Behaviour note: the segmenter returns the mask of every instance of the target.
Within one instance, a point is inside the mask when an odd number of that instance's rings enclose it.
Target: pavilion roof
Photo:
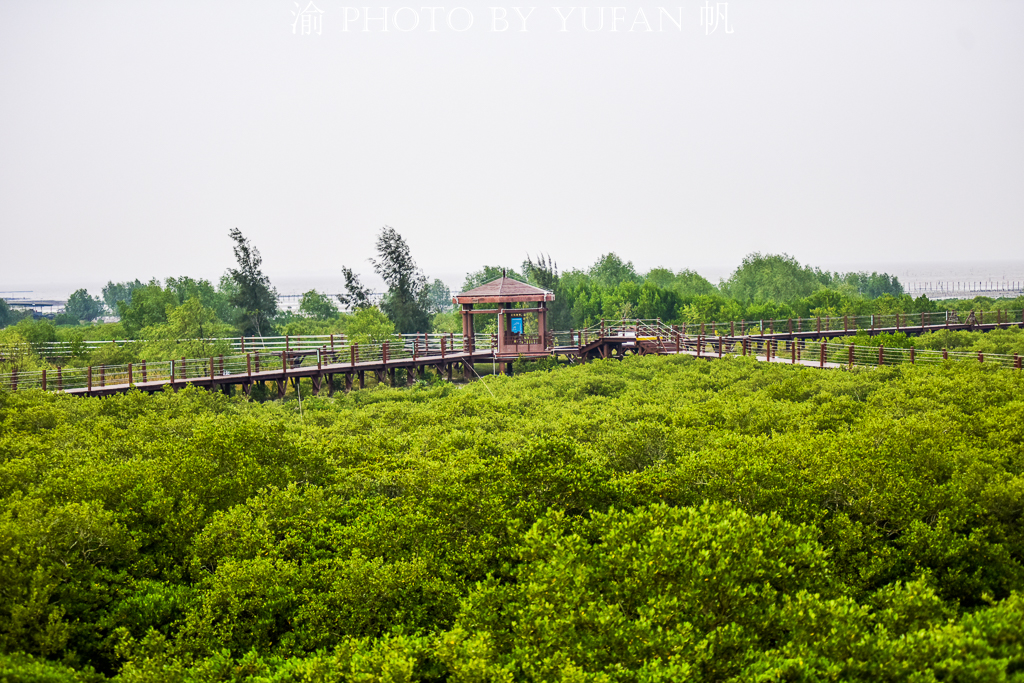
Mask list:
[[[554,293],[504,276],[465,292],[461,292],[453,297],[453,301],[459,304],[528,302],[539,301],[554,301]]]

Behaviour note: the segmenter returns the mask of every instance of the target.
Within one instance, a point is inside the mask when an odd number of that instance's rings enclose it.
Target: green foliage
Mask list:
[[[613,288],[625,282],[640,283],[641,279],[634,269],[632,262],[623,262],[615,253],[611,252],[600,257],[596,263],[589,269],[588,274],[598,285],[608,288]]]
[[[303,398],[301,415],[295,402],[261,404],[195,389],[83,399],[34,391],[0,392],[0,672],[14,680],[93,680],[89,667],[120,681],[497,680],[680,681],[725,680],[1019,680],[1024,667],[1024,377],[974,363],[830,372],[736,359],[710,362],[687,358],[632,357],[513,377],[490,376],[461,387],[440,383]],[[209,315],[197,298],[171,312],[194,316]],[[390,323],[378,309],[364,310],[366,327]]]
[[[140,280],[136,280],[117,283],[110,281],[102,288],[102,297],[109,311],[116,313],[119,309],[119,304],[123,302],[126,305],[130,305],[133,291],[144,286]]]
[[[369,289],[363,286],[358,276],[349,267],[343,267],[342,272],[345,282],[345,293],[338,295],[339,302],[348,309],[355,310],[368,307],[371,305]]]
[[[11,324],[21,317],[16,312],[12,310],[4,299],[0,298],[0,329],[1,329]],[[77,318],[75,322],[77,325]]]
[[[168,311],[179,303],[175,294],[169,289],[165,289],[155,280],[151,280],[148,285],[134,289],[132,293],[131,301],[118,304],[118,312],[125,331],[128,336],[135,337],[145,327],[162,324],[167,322]]]
[[[396,325],[377,307],[366,307],[356,311],[343,327],[343,331],[351,341],[362,344],[375,343],[380,343],[390,338],[396,331]]]
[[[277,310],[277,293],[261,270],[262,259],[258,250],[250,244],[238,228],[234,228],[228,233],[235,243],[234,252],[238,267],[227,270],[235,285],[231,295],[230,304],[239,310],[237,324],[239,331],[244,335],[254,335],[261,336],[270,330],[269,322]]]
[[[396,330],[402,334],[429,331],[429,292],[426,278],[413,261],[408,245],[393,227],[385,226],[379,235],[376,244],[378,257],[371,260],[377,273],[389,288],[380,307],[394,324]]]
[[[66,314],[77,320],[91,321],[103,314],[103,303],[100,299],[90,296],[85,289],[78,289],[69,296],[64,309]]]
[[[303,294],[300,300],[299,309],[301,314],[317,320],[328,320],[337,317],[339,312],[337,306],[331,301],[329,297],[319,293],[315,290],[309,290]]]
[[[432,315],[436,315],[440,313],[450,312],[454,310],[454,306],[451,293],[448,287],[440,279],[435,279],[427,288],[426,296],[428,312]]]
[[[502,277],[504,272],[506,277],[523,282],[528,281],[528,278],[518,273],[513,269],[500,266],[485,266],[479,270],[473,272],[467,273],[463,284],[462,291],[468,291],[494,280]]]

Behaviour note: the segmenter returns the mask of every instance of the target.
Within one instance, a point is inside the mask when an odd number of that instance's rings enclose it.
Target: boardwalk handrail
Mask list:
[[[772,334],[855,333],[859,330],[890,330],[955,327],[968,325],[968,313],[953,311],[940,312],[821,316],[772,319],[715,321],[677,324],[673,329],[659,319],[602,320],[580,330],[549,332],[553,346],[574,346],[582,339],[594,340],[596,333],[635,331],[638,326],[659,330],[663,333],[679,331],[685,336],[754,336]],[[324,346],[345,346],[350,342],[346,334],[334,334],[225,337],[210,337],[193,339],[153,340],[136,339],[63,342],[33,342],[22,344],[10,344],[0,347],[0,356],[30,352],[48,358],[66,357],[82,351],[93,351],[111,344],[122,346],[160,341],[174,342],[201,341],[212,344],[226,344],[230,351],[240,353],[258,349],[269,351],[313,351]],[[981,326],[1024,326],[1024,310],[997,310],[988,312],[978,311],[975,315],[975,324]],[[462,335],[450,332],[391,335],[389,343],[411,345],[419,341],[439,350],[441,339],[448,339],[449,346]],[[483,342],[487,335],[477,335],[478,341]],[[485,344],[475,348],[486,348]]]
[[[239,355],[69,368],[22,372],[16,371],[0,374],[0,388],[15,390],[34,388],[59,391],[103,389],[107,387],[155,383],[187,384],[191,381],[224,380],[270,371],[308,369],[307,361],[334,373],[357,370],[357,363],[378,362],[383,368],[388,362],[411,359],[429,362],[442,352],[453,355],[467,351],[458,337],[456,346],[448,347],[449,337],[445,337],[444,346],[435,348],[428,340],[420,347],[418,340],[393,346],[389,343],[336,346],[334,351],[322,346],[311,354],[308,350],[256,351]],[[604,326],[593,341],[631,339],[634,344],[654,345],[655,353],[691,353],[711,357],[749,355],[770,361],[827,367],[880,366],[906,363],[929,364],[970,361],[1021,370],[1022,358],[1018,355],[957,351],[942,351],[864,346],[824,340],[777,340],[755,337],[685,336],[659,321],[621,320]],[[584,347],[592,329],[572,333],[573,346]],[[478,340],[493,343],[493,335],[478,335]]]

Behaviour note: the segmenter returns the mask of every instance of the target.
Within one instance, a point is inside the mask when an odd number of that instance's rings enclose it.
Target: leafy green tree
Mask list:
[[[116,314],[119,309],[119,302],[130,304],[133,291],[145,286],[140,280],[136,279],[137,280],[115,283],[109,280],[102,290],[102,297],[107,307],[111,312]]]
[[[277,313],[277,292],[271,285],[269,279],[261,270],[262,259],[258,250],[249,243],[237,227],[231,230],[229,235],[235,243],[234,252],[238,267],[227,270],[237,287],[230,301],[240,312],[237,324],[242,334],[262,336],[264,332],[270,329],[269,321]]]
[[[596,263],[588,270],[588,274],[600,285],[609,288],[613,288],[624,282],[640,282],[641,278],[636,272],[632,262],[624,262],[615,253],[611,252],[600,257]]]
[[[163,288],[158,281],[154,279],[144,286],[133,290],[131,302],[127,303],[123,301],[118,304],[118,312],[126,334],[131,338],[135,338],[140,332],[145,327],[166,323],[168,319],[168,311],[178,305],[178,299],[173,291]]]
[[[203,305],[214,310],[215,314],[220,321],[230,322],[237,317],[236,312],[230,303],[230,293],[224,291],[222,287],[215,288],[211,282],[205,279],[196,279],[186,276],[180,277],[169,277],[166,281],[166,288],[174,292],[179,305],[194,297],[199,298]]]
[[[13,312],[5,300],[0,297],[0,328],[6,327],[8,325],[13,323],[15,319]]]
[[[357,309],[344,326],[344,332],[349,339],[357,343],[380,343],[391,338],[396,333],[396,325],[380,309],[374,306]]]
[[[467,273],[462,287],[462,291],[468,291],[499,278],[501,278],[504,272],[506,277],[523,282],[527,282],[528,278],[518,273],[514,269],[497,266],[485,266],[479,270]]]
[[[384,226],[376,242],[378,257],[371,260],[376,271],[388,286],[388,290],[381,305],[381,309],[393,322],[397,331],[402,334],[429,331],[430,318],[429,313],[428,288],[426,278],[416,265],[406,243],[399,233],[389,226]]]
[[[339,301],[347,310],[357,310],[369,307],[372,305],[370,298],[371,294],[370,290],[362,284],[360,278],[349,267],[342,267],[342,272],[344,279],[344,286],[345,292],[337,295]]]
[[[550,256],[541,254],[535,260],[528,256],[522,265],[522,269],[531,284],[554,293],[555,301],[548,303],[548,318],[547,325],[549,330],[566,330],[575,325],[572,316],[572,298],[569,290],[560,278],[557,265]]]
[[[302,295],[299,306],[299,312],[303,315],[318,320],[327,320],[337,317],[339,312],[337,306],[326,296],[314,290],[309,290]]]
[[[85,289],[78,289],[69,296],[64,311],[69,315],[78,320],[92,321],[103,314],[103,303],[97,298],[90,296]]]
[[[439,279],[434,279],[427,289],[428,312],[432,315],[452,311],[454,306],[450,290],[444,282]]]
[[[808,296],[822,285],[815,271],[808,267],[801,266],[794,258],[786,254],[779,255],[755,253],[745,256],[742,263],[721,286],[722,292],[744,303],[762,303],[769,302],[782,303]]]

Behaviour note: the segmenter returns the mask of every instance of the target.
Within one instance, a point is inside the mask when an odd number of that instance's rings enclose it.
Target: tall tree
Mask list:
[[[241,311],[237,324],[243,334],[255,334],[260,336],[270,328],[269,320],[277,311],[277,292],[271,285],[269,279],[261,270],[262,259],[258,250],[249,243],[237,227],[231,230],[229,235],[235,243],[233,250],[239,267],[227,270],[237,287],[231,298],[231,303]]]
[[[304,293],[300,299],[299,312],[303,315],[318,320],[328,320],[337,317],[339,312],[337,306],[333,303],[329,297],[313,289]]]
[[[140,280],[136,279],[133,281],[128,281],[117,283],[110,281],[102,288],[102,297],[107,307],[111,312],[116,314],[118,310],[118,303],[123,301],[126,305],[131,303],[132,292],[136,289],[146,286]]]
[[[89,321],[93,320],[101,315],[103,311],[103,302],[97,298],[90,296],[86,289],[79,289],[72,293],[67,300],[65,307],[65,312],[77,320],[85,320]]]
[[[417,267],[410,253],[409,247],[401,236],[394,228],[385,225],[377,239],[378,258],[370,260],[376,271],[388,286],[388,291],[381,305],[381,309],[391,319],[399,333],[428,332],[430,323],[427,279]]]
[[[370,299],[370,292],[368,288],[363,286],[358,276],[354,273],[352,269],[342,266],[342,272],[345,282],[344,286],[345,292],[337,295],[339,302],[348,309],[357,311],[368,308],[372,305]]]

